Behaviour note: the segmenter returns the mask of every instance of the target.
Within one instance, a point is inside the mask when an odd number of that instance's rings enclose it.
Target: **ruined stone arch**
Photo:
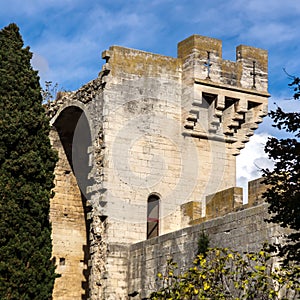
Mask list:
[[[66,293],[72,299],[88,299],[89,289],[89,280],[90,270],[88,266],[89,254],[89,237],[90,225],[87,217],[89,210],[87,203],[88,198],[87,191],[88,186],[93,185],[90,179],[90,173],[93,169],[90,165],[90,159],[92,144],[92,133],[90,123],[83,104],[73,102],[72,105],[64,105],[59,109],[51,120],[51,132],[50,136],[54,147],[58,152],[59,160],[56,167],[55,174],[55,195],[51,202],[50,216],[52,224],[53,256],[57,264],[57,273],[61,274],[61,277],[56,279],[53,296],[57,299],[66,299]]]
[[[86,114],[88,118],[89,117],[90,117],[85,104],[79,101],[73,99],[71,100],[66,99],[63,103],[59,105],[59,107],[51,117],[50,123],[51,127],[56,121],[64,110],[74,106],[75,107],[76,107]]]

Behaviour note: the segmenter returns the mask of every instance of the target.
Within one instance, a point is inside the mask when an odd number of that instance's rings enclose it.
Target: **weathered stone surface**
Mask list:
[[[249,206],[253,206],[258,204],[263,203],[262,195],[265,190],[266,190],[266,187],[263,183],[262,185],[263,178],[259,178],[248,183],[248,194],[249,192],[248,204]]]
[[[136,299],[141,299],[146,297],[159,286],[160,281],[156,281],[158,272],[164,273],[167,259],[172,257],[174,261],[178,263],[179,269],[184,270],[191,266],[197,251],[197,244],[200,236],[203,231],[209,235],[210,241],[210,247],[227,247],[242,253],[248,251],[258,251],[266,241],[273,242],[282,236],[283,230],[273,224],[267,223],[263,220],[268,217],[266,204],[260,204],[260,205],[231,213],[227,215],[189,227],[146,241],[135,244],[130,247],[129,258],[129,267],[128,290],[131,294],[134,291],[140,292]]]
[[[181,252],[183,248],[194,249],[191,239],[186,240],[188,233],[194,229],[187,228],[179,238],[177,231],[199,220],[214,218],[236,209],[241,199],[235,187],[236,156],[267,113],[267,51],[246,46],[237,47],[237,60],[233,62],[222,60],[222,41],[195,35],[178,44],[178,58],[174,58],[122,47],[114,46],[103,52],[104,65],[98,77],[75,92],[62,94],[47,108],[53,128],[53,143],[60,153],[60,160],[56,172],[56,195],[51,204],[51,217],[53,229],[54,256],[65,254],[65,266],[70,261],[81,266],[76,271],[68,272],[66,267],[58,267],[63,276],[56,281],[54,299],[75,297],[84,292],[79,283],[89,279],[89,299],[127,299],[132,286],[128,290],[128,278],[139,288],[147,289],[146,279],[141,275],[143,270],[151,277],[156,271],[155,264],[162,265],[166,254]],[[157,220],[159,235],[168,234],[146,242],[147,233],[148,199],[151,194],[159,198],[159,220]],[[139,251],[133,254],[130,246],[142,241]],[[189,263],[190,255],[182,258],[183,265]],[[76,279],[76,289],[70,278],[73,274]],[[71,260],[66,256],[73,252],[77,253]],[[212,229],[212,234],[218,235],[218,229]],[[61,214],[64,210],[68,211],[66,216]],[[76,250],[69,249],[74,243]],[[162,242],[163,248],[155,242]]]
[[[82,197],[74,175],[56,131],[52,130],[51,135],[52,144],[58,152],[59,156],[59,160],[55,170],[55,197],[51,201],[50,219],[52,224],[53,256],[57,266],[56,272],[62,276],[56,279],[53,294],[53,298],[59,300],[87,299],[88,287],[88,274],[87,257],[89,250],[87,244],[87,231]],[[86,294],[86,299],[80,297]]]

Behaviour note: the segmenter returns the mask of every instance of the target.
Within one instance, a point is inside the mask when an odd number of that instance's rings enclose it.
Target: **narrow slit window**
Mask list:
[[[147,214],[147,239],[154,238],[152,237],[157,237],[159,234],[159,197],[156,195],[150,195],[148,199]]]

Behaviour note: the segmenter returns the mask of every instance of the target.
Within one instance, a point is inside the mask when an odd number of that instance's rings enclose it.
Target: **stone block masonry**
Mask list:
[[[166,267],[167,259],[171,258],[178,263],[179,270],[186,270],[191,266],[197,252],[197,244],[200,236],[203,231],[209,235],[210,243],[210,247],[228,247],[241,253],[255,251],[259,250],[265,242],[274,242],[284,234],[283,230],[277,225],[266,223],[263,219],[268,218],[267,205],[263,203],[256,206],[242,209],[214,219],[189,227],[149,240],[134,244],[130,246],[129,256],[128,289],[129,293],[138,292],[139,294],[135,299],[141,299],[149,297],[150,293],[159,287],[160,281],[156,279],[159,272],[164,273]]]
[[[56,272],[62,275],[56,279],[54,289],[53,298],[59,300],[66,300],[81,299],[82,295],[88,295],[88,271],[87,258],[89,251],[87,243],[87,232],[83,202],[82,196],[71,167],[69,163],[56,131],[51,130],[51,139],[54,147],[58,150],[59,160],[55,170],[55,197],[51,201],[50,219],[52,224],[53,251],[52,256],[57,265]]]
[[[58,271],[63,275],[55,282],[54,299],[75,299],[81,295],[81,299],[127,299],[130,292],[128,286],[130,279],[138,286],[147,280],[137,275],[145,266],[149,276],[154,274],[153,263],[163,263],[151,254],[152,250],[140,249],[147,257],[146,261],[140,260],[139,254],[132,254],[131,245],[142,242],[146,245],[164,240],[162,252],[186,247],[183,236],[178,243],[177,230],[202,222],[223,216],[239,209],[241,198],[240,189],[235,187],[236,157],[267,112],[268,94],[267,54],[265,50],[242,45],[236,48],[236,61],[222,60],[222,41],[194,34],[178,44],[178,57],[175,58],[117,46],[113,46],[103,52],[102,57],[105,61],[98,77],[74,92],[59,94],[57,100],[49,104],[48,111],[53,129],[51,136],[54,147],[59,151],[60,159],[56,171],[56,194],[51,205],[51,217],[53,229],[53,255],[57,259]],[[182,259],[188,262],[190,258],[187,253]],[[132,255],[138,259],[133,262]],[[158,235],[162,237],[151,240]]]

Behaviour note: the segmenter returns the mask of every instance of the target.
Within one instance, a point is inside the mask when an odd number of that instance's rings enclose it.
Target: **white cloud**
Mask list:
[[[261,134],[256,134],[251,137],[249,142],[247,143],[245,149],[241,150],[241,154],[237,158],[237,186],[243,187],[244,193],[244,202],[247,202],[248,185],[248,181],[250,181],[261,177],[261,170],[266,168],[273,169],[273,164],[271,160],[269,160],[267,155],[264,151],[264,147],[268,139],[269,135],[265,133],[259,133]]]
[[[43,78],[46,78],[46,75],[49,70],[49,67],[48,62],[46,58],[42,56],[37,53],[33,53],[32,60],[31,58],[31,63],[34,69],[39,71],[39,76]]]
[[[80,11],[74,11],[71,17],[64,12],[60,13],[57,12],[49,18],[49,20],[31,45],[34,52],[48,58],[49,69],[47,73],[48,78],[41,78],[59,83],[67,89],[76,89],[90,80],[96,78],[104,61],[101,60],[101,52],[112,45],[118,45],[152,51],[149,47],[154,46],[158,38],[162,23],[152,11],[146,11],[144,6],[139,5],[133,10],[131,5],[120,5],[117,10],[105,6],[97,5],[92,6],[87,6],[84,12]]]
[[[284,18],[287,16],[293,15],[297,16],[300,11],[300,6],[298,1],[290,0],[263,0],[265,1],[257,0],[232,0],[231,3],[231,9],[244,12],[242,13],[249,18],[251,17],[254,21],[259,20],[276,20]]]
[[[272,97],[269,101],[269,111],[275,111],[279,106],[283,111],[288,112],[299,112],[300,110],[300,101],[292,99],[293,94],[294,92],[293,91],[288,89],[288,86],[285,91],[286,97],[282,95],[279,97]],[[267,131],[269,135],[279,138],[295,137],[293,135],[293,134],[288,133],[284,130],[280,130],[272,126],[274,124],[273,120],[269,117],[265,117],[267,118],[264,118],[263,123],[259,125],[259,127],[256,132],[258,134],[263,134]],[[289,93],[286,92],[287,91],[289,91]]]
[[[243,33],[243,36],[249,40],[254,39],[262,45],[269,47],[275,46],[292,40],[297,38],[298,34],[297,30],[289,25],[282,22],[258,22],[260,23],[252,24],[251,26],[247,31]]]

